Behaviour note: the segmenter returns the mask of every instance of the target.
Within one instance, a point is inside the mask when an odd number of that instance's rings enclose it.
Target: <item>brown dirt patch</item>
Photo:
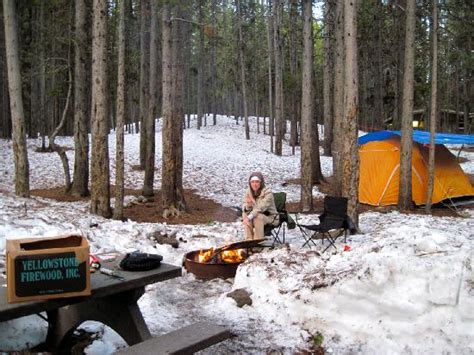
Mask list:
[[[165,222],[169,224],[208,224],[214,222],[235,222],[239,216],[236,210],[225,207],[209,199],[204,198],[196,194],[194,190],[185,190],[184,194],[187,205],[187,211],[178,217],[171,217],[167,219],[162,217],[161,196],[161,190],[155,190],[154,198],[145,203],[133,205],[123,210],[126,218],[138,222],[162,223]],[[64,202],[85,201],[90,199],[87,197],[76,197],[65,193],[62,187],[30,191],[32,195],[56,200]],[[379,207],[362,204],[359,204],[359,213],[370,211],[385,213],[398,210],[396,206],[389,206]],[[435,206],[432,210],[433,216],[458,216],[456,210],[452,208],[442,207]],[[331,185],[332,181],[332,177],[327,177],[325,181],[316,185],[323,194],[332,195],[332,190]],[[313,197],[313,210],[308,213],[322,213],[323,209],[323,198]],[[300,202],[288,202],[286,208],[291,213],[301,213],[301,207]],[[126,189],[125,194],[139,197],[142,191],[138,190]],[[423,208],[417,208],[407,213],[421,214],[425,213]],[[286,181],[285,184],[300,184],[300,178]],[[462,206],[463,209],[474,209],[474,203]],[[474,184],[474,174],[467,174],[472,184]],[[114,188],[112,185],[111,190],[112,197]]]
[[[49,146],[44,148],[40,147],[37,147],[35,150],[35,152],[40,153],[49,153],[56,152],[56,150],[51,149]],[[58,145],[57,144],[57,148],[62,150],[65,151],[71,151],[74,149],[71,147],[65,147]]]
[[[150,199],[145,203],[141,203],[133,204],[129,207],[124,209],[124,218],[139,222],[161,223],[165,222],[169,224],[208,224],[214,222],[235,222],[238,216],[236,211],[230,208],[225,207],[209,199],[206,199],[196,194],[194,190],[185,190],[184,195],[187,206],[187,211],[179,216],[166,219],[162,217],[161,194],[161,190],[155,190],[154,197]],[[40,189],[31,191],[31,195],[52,199],[63,202],[85,201],[89,200],[89,197],[77,197],[64,193],[64,188],[60,187],[49,189]],[[127,195],[140,196],[141,190],[126,189],[125,194]],[[113,195],[113,187],[111,187],[111,192]]]
[[[49,189],[36,189],[30,191],[31,195],[46,198],[53,199],[60,202],[68,202],[85,201],[89,200],[89,197],[82,197],[70,195],[65,193],[63,187],[56,187]]]

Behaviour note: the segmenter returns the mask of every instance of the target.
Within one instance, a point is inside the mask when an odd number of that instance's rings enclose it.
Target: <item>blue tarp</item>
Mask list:
[[[447,133],[435,133],[435,144],[474,144],[474,135],[457,134]],[[375,131],[377,132],[372,132],[360,137],[358,141],[360,145],[364,144],[371,141],[378,141],[385,140],[397,135],[401,137],[401,131]],[[413,140],[419,143],[424,144],[430,144],[430,133],[426,131],[413,130]]]

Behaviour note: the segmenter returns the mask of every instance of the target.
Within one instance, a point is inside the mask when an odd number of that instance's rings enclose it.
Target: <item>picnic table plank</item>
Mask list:
[[[87,299],[96,298],[101,298],[110,295],[116,294],[124,291],[131,290],[151,284],[181,276],[181,268],[170,264],[162,263],[159,268],[148,271],[132,272],[120,270],[120,274],[124,277],[123,281],[97,272],[91,275],[91,296],[86,296],[35,301],[15,303],[7,303],[7,291],[6,287],[0,287],[0,322],[46,311],[50,311],[68,305],[83,302]],[[108,263],[104,263],[104,267],[113,268],[113,264]]]
[[[231,332],[225,327],[202,321],[184,327],[163,335],[145,341],[118,351],[116,355],[163,354],[192,354],[231,337]]]

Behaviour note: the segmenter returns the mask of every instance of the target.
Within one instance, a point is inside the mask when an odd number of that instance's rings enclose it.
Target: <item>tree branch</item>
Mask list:
[[[189,23],[193,24],[197,26],[205,26],[205,24],[194,21],[181,18],[172,17],[171,19],[170,17],[170,21],[180,21]]]

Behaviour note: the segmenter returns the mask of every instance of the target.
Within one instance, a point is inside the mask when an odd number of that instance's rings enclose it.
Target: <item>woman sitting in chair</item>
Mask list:
[[[273,194],[269,188],[265,186],[263,175],[259,172],[253,172],[249,178],[249,187],[246,191],[243,200],[243,222],[245,230],[245,240],[264,239],[264,225],[269,224],[278,225],[279,219],[278,213],[276,209]]]

